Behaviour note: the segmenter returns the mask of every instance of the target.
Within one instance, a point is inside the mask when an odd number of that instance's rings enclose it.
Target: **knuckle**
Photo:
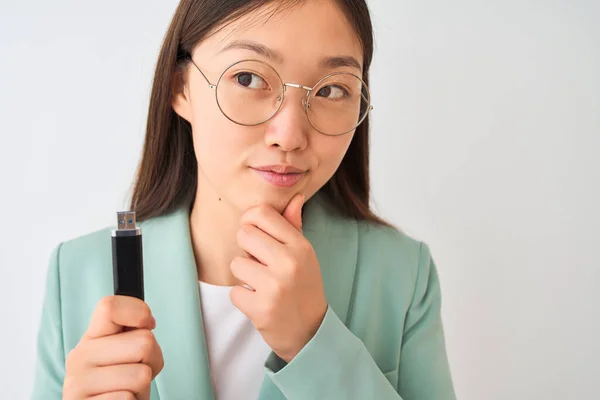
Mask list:
[[[245,264],[248,260],[248,258],[244,256],[237,256],[234,258],[234,262],[239,266],[241,266]]]
[[[276,284],[272,289],[272,301],[269,305],[269,309],[272,309],[274,304],[278,303],[283,299],[285,290],[282,284]]]
[[[241,266],[241,257],[237,256],[233,258],[230,265],[230,269],[234,272],[239,271],[239,269]]]
[[[298,263],[294,257],[288,256],[282,262],[286,272],[290,275],[294,275],[297,273],[298,269]]]
[[[253,230],[254,229],[252,225],[248,224],[244,224],[242,227],[241,231],[244,235],[248,235],[252,234]]]
[[[137,332],[138,337],[136,339],[138,345],[139,353],[138,355],[140,359],[146,358],[151,353],[154,346],[155,340],[154,334],[150,330],[144,329],[139,329]]]
[[[248,226],[244,224],[245,225],[240,226],[240,227],[237,232],[237,237],[238,241],[242,241],[245,237],[247,235],[248,227]]]
[[[156,374],[158,374],[164,367],[164,356],[163,358],[162,353],[161,351],[161,356],[159,358],[157,366],[157,370]]]
[[[261,204],[257,209],[256,211],[259,218],[264,218],[268,216],[269,214],[270,209],[267,205],[263,204]]]
[[[80,354],[85,354],[86,342],[87,341],[82,341],[74,347],[67,355],[65,359],[65,373],[71,373],[77,370],[81,362],[80,358]]]
[[[77,385],[77,381],[70,375],[66,375],[64,380],[63,383],[63,396],[65,396],[65,398],[75,398],[78,393]]]
[[[148,305],[144,302],[142,302],[143,305],[138,313],[139,323],[142,324],[148,321],[152,318],[152,314],[150,309]]]
[[[238,242],[240,242],[244,243],[247,239],[252,233],[252,226],[250,225],[245,224],[240,227],[240,228],[237,233],[237,238]]]
[[[101,298],[98,303],[97,305],[97,309],[100,313],[104,315],[111,315],[114,309],[116,300],[115,296],[106,296],[102,298]]]
[[[310,253],[313,251],[313,247],[312,246],[308,240],[301,240],[298,244],[298,246],[299,250],[303,253]]]
[[[76,364],[76,360],[77,356],[76,351],[77,347],[76,347],[70,351],[67,355],[65,361],[65,371],[67,374],[71,372]]]
[[[149,386],[151,382],[152,378],[152,372],[151,367],[145,364],[140,364],[136,366],[134,378],[134,385],[137,392],[139,392],[143,390]]]
[[[283,288],[282,282],[274,278],[272,278],[270,282],[267,285],[271,300],[271,301],[266,303],[266,304],[270,304],[278,302],[283,296],[284,290],[284,286]]]

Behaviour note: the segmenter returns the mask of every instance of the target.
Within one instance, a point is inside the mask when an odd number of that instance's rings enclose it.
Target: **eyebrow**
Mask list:
[[[260,43],[248,40],[234,40],[219,50],[216,54],[219,54],[232,49],[243,49],[252,51],[272,61],[282,63],[284,59],[283,55],[278,51],[270,48]],[[332,69],[342,67],[348,67],[360,70],[362,69],[361,63],[354,57],[350,56],[334,56],[332,57],[326,57],[321,60],[319,64],[322,67]]]

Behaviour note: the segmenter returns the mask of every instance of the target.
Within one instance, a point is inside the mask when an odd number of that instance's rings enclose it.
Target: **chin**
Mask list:
[[[282,213],[293,197],[299,191],[295,190],[255,190],[259,188],[255,188],[255,189],[250,196],[250,191],[245,191],[244,193],[240,193],[236,196],[239,200],[236,202],[240,210],[243,212],[255,206],[262,205],[262,204],[271,206],[280,213]]]
[[[268,205],[272,207],[280,213],[282,213],[292,198],[296,193],[292,191],[273,191],[269,193],[264,193],[263,195],[259,196],[256,204],[264,204]]]

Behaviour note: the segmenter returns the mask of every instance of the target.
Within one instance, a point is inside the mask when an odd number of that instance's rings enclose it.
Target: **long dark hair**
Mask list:
[[[191,53],[195,46],[218,28],[266,5],[273,5],[273,12],[297,4],[303,0],[182,0],[176,10],[163,42],[158,59],[151,93],[144,146],[132,193],[131,209],[136,211],[137,220],[142,220],[165,214],[181,206],[192,202],[197,190],[197,162],[192,141],[191,125],[172,110],[171,101],[174,75],[178,69],[187,62],[186,55]],[[347,217],[389,225],[377,216],[370,209],[369,148],[369,121],[367,117],[357,129],[348,150],[336,172],[320,191],[325,194],[340,213]],[[373,54],[373,32],[369,11],[365,0],[335,0],[357,34],[364,52],[363,79],[368,86],[369,70]]]

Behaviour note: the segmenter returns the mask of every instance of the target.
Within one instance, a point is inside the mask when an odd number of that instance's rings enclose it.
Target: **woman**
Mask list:
[[[365,0],[293,1],[243,0],[183,0],[178,6],[160,52],[149,109],[146,138],[131,205],[143,230],[145,301],[125,296],[113,296],[110,227],[58,245],[51,257],[39,339],[34,399],[154,399],[169,400],[206,399],[455,399],[447,360],[440,314],[440,290],[435,266],[427,245],[405,235],[378,218],[369,210],[368,115],[371,108],[367,83],[373,48],[371,23]]]

